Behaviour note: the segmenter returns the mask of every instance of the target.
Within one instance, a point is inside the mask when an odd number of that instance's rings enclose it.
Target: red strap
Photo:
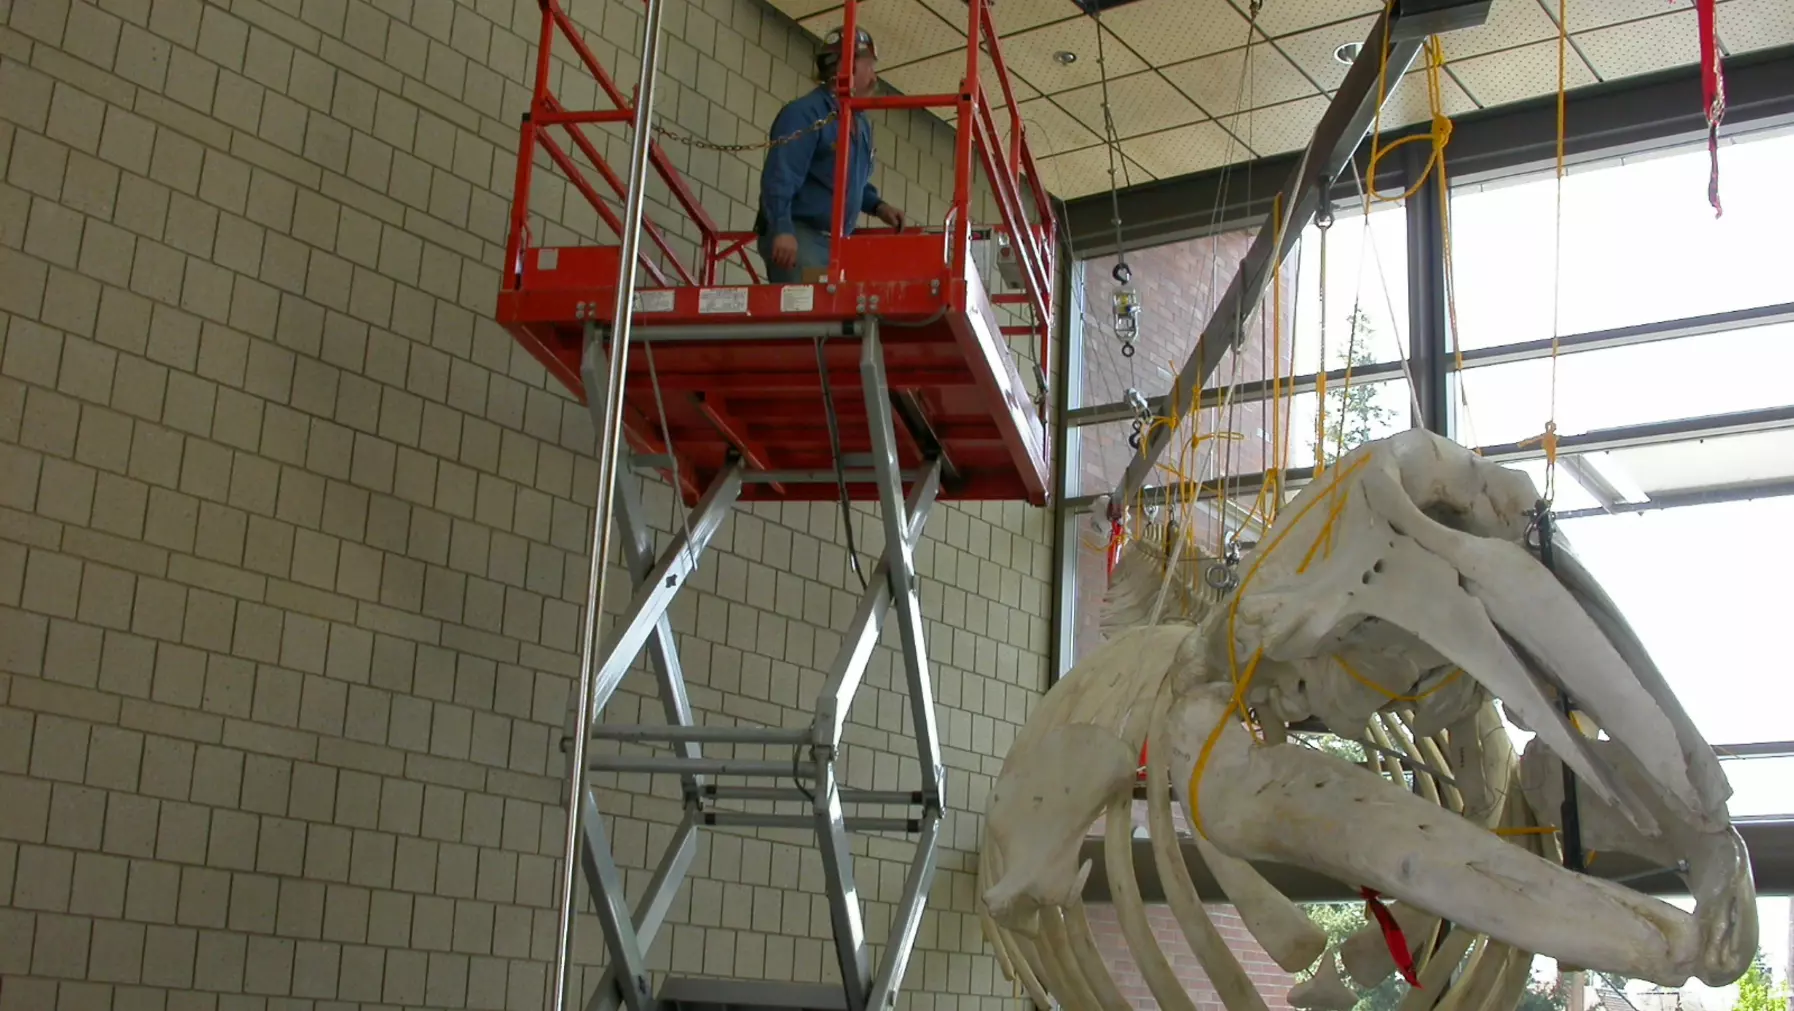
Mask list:
[[[1717,0],[1695,0],[1694,4],[1697,14],[1704,111],[1709,130],[1710,173],[1708,195],[1717,217],[1723,214],[1719,194],[1718,183],[1719,173],[1717,139],[1717,130],[1725,115],[1726,105],[1723,70],[1715,26]]]
[[[1107,556],[1106,563],[1108,576],[1112,577],[1114,570],[1118,563],[1120,553],[1125,541],[1123,523],[1118,519],[1112,522],[1111,536],[1107,548]]]
[[[1410,946],[1401,927],[1392,914],[1379,900],[1379,893],[1368,887],[1361,887],[1361,894],[1366,904],[1366,913],[1377,921],[1394,962],[1403,979],[1412,987],[1420,989],[1421,985],[1415,971]]]

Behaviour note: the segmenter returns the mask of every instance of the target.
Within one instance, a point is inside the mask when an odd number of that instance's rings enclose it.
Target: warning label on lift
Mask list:
[[[792,285],[782,287],[780,308],[782,312],[805,312],[812,311],[814,306],[814,287],[810,285]]]
[[[699,293],[699,313],[711,314],[740,313],[744,314],[748,312],[748,288],[704,288]]]
[[[650,312],[672,312],[675,307],[675,293],[668,289],[650,289],[638,291],[635,295],[634,311],[643,313]]]

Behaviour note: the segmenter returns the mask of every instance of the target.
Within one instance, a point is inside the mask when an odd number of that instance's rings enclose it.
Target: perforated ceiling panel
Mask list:
[[[1260,44],[1166,67],[1163,72],[1167,78],[1211,116],[1222,116],[1248,109],[1273,105],[1317,94],[1317,89],[1303,73],[1273,46]]]
[[[1112,108],[1133,179],[1172,176],[1304,147],[1327,99],[1343,80],[1347,68],[1334,55],[1342,44],[1363,41],[1383,0],[1263,0],[1254,35],[1247,17],[1249,0],[1135,0],[1101,14]],[[1059,195],[1072,198],[1108,188],[1095,25],[1072,0],[996,0],[992,15],[1046,182]],[[1552,93],[1557,86],[1557,0],[1494,0],[1487,25],[1445,36],[1444,107],[1450,116]],[[1566,70],[1570,88],[1694,63],[1697,32],[1689,0],[1563,0],[1571,37]],[[881,74],[890,86],[910,94],[954,92],[962,75],[966,0],[861,0],[860,20],[878,39]],[[1732,54],[1794,43],[1794,0],[1720,0],[1718,22],[1721,43]],[[1383,122],[1389,128],[1424,121],[1430,114],[1424,78],[1413,72],[1393,92]],[[767,0],[818,37],[841,23],[841,0]],[[1254,71],[1247,81],[1241,51],[1250,36]],[[997,98],[989,59],[985,60],[987,93]]]
[[[1110,29],[1110,16],[1104,17],[1103,63],[1098,60],[1096,26],[1089,18],[1079,17],[1005,37],[1002,41],[1003,56],[1013,70],[1045,94],[1052,94],[1096,83],[1101,79],[1104,63],[1111,81],[1149,69],[1148,64],[1136,53],[1118,40]],[[1066,63],[1059,55],[1066,52],[1074,58]]]
[[[1553,40],[1449,63],[1450,72],[1465,88],[1473,99],[1484,105],[1501,105],[1556,92],[1559,66],[1559,46]],[[1596,77],[1573,46],[1565,55],[1564,74],[1567,88],[1575,88],[1595,83]]]
[[[1162,66],[1197,58],[1229,48],[1246,45],[1249,23],[1228,0],[1183,0],[1170,4],[1148,0],[1137,0],[1133,3],[1103,13],[1101,20],[1151,65]]]
[[[909,62],[965,47],[963,31],[917,0],[868,0],[860,5],[857,15],[857,26],[872,33],[878,47],[880,67],[887,70]],[[801,25],[819,39],[843,23],[843,8],[837,6],[799,21]]]
[[[1222,123],[1259,156],[1264,156],[1302,149],[1306,146],[1328,103],[1324,97],[1317,96],[1283,104],[1256,109],[1225,118]]]
[[[1107,85],[1108,103],[1118,137],[1126,138],[1210,118],[1186,96],[1155,71],[1142,73],[1109,81]],[[1056,101],[1099,135],[1104,135],[1105,126],[1102,109],[1104,87],[1098,83],[1055,96]]]
[[[1789,44],[1794,38],[1794,4],[1787,0],[1729,0],[1721,5],[1717,20],[1717,29],[1722,43],[1729,52],[1739,53]]]
[[[1212,121],[1193,124],[1136,138],[1129,146],[1130,153],[1137,155],[1144,167],[1161,176],[1181,174],[1193,170],[1185,166],[1199,166],[1195,171],[1217,167],[1235,162],[1248,155],[1247,149],[1221,126]]]
[[[1646,73],[1699,62],[1698,27],[1694,11],[1686,10],[1636,23],[1614,25],[1585,32],[1576,36],[1577,47],[1597,74],[1606,80]]]

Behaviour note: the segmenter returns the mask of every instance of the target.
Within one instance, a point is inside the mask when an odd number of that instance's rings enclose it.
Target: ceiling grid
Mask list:
[[[1347,69],[1335,55],[1343,45],[1362,42],[1381,7],[1381,0],[1264,0],[1254,26],[1245,0],[1132,0],[1100,14],[1100,27],[1071,0],[996,0],[993,14],[1015,91],[1046,185],[1067,200],[1110,187],[1096,34],[1102,31],[1110,102],[1127,183],[1176,176],[1304,147]],[[1453,116],[1551,94],[1557,89],[1557,0],[1494,0],[1486,25],[1445,36],[1444,111]],[[1571,46],[1565,69],[1569,88],[1690,65],[1697,59],[1692,0],[1563,0]],[[861,0],[860,21],[878,39],[882,76],[890,86],[908,94],[953,93],[963,73],[964,0]],[[1794,43],[1794,0],[1719,0],[1718,32],[1725,51],[1732,54]],[[1394,88],[1381,121],[1386,130],[1425,121],[1430,115],[1423,72],[1416,68]],[[842,22],[840,0],[768,0],[818,38]],[[998,112],[999,130],[1007,127],[1007,112]],[[981,73],[995,74],[988,55]],[[935,113],[951,121],[950,108]]]

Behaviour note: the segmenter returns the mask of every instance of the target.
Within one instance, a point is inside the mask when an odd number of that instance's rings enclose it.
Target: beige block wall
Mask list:
[[[533,0],[0,0],[0,978],[0,1010],[231,1011],[541,1007],[554,923],[553,885],[561,835],[559,737],[575,655],[594,481],[590,419],[490,320],[538,14]],[[1020,504],[940,508],[918,557],[953,811],[906,1002],[916,1008],[1016,1007],[977,931],[971,858],[989,777],[1044,685],[1050,524]],[[696,705],[710,720],[801,722],[858,593],[831,509],[761,507],[734,520],[673,612]],[[740,832],[707,841],[651,964],[659,971],[801,980],[834,978],[818,859],[795,838]],[[718,141],[751,140],[803,86],[811,43],[755,0],[670,0],[661,110],[672,123]],[[888,636],[853,714],[848,780],[867,787],[914,783],[904,694]],[[938,221],[950,186],[950,133],[924,114],[879,117],[880,185],[915,216]],[[600,797],[632,887],[640,889],[679,811],[673,782],[605,780]],[[759,160],[669,148],[725,226],[749,224]],[[641,18],[634,2],[575,2],[571,11],[626,88]],[[881,940],[910,845],[881,839],[856,843],[872,938]],[[596,216],[561,184],[537,184],[534,234],[554,243],[596,234]],[[611,718],[657,712],[640,675],[628,680]],[[688,251],[694,236],[655,187],[652,212]],[[594,105],[592,89],[556,65],[569,106]],[[600,952],[596,921],[581,918],[580,955]],[[675,521],[663,488],[648,488],[660,525]],[[861,510],[861,544],[876,552],[879,531]]]

